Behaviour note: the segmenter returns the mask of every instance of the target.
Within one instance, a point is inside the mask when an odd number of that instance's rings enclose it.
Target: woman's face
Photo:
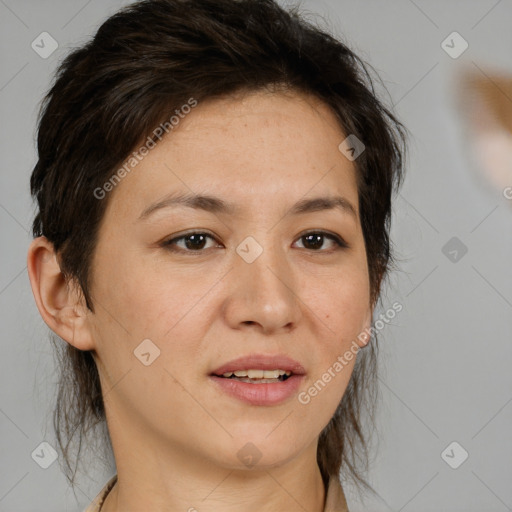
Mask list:
[[[113,442],[137,442],[137,448],[164,457],[167,452],[186,454],[188,460],[209,460],[224,467],[243,468],[251,456],[261,467],[282,464],[313,445],[340,403],[356,360],[343,357],[371,319],[369,280],[364,241],[359,216],[355,166],[337,149],[345,137],[330,110],[315,99],[298,94],[252,93],[242,98],[200,103],[129,172],[110,194],[92,264],[92,300],[96,310],[86,318],[90,341],[99,369]],[[285,359],[269,361],[271,357],[287,357],[299,363],[288,380],[254,384],[212,375],[219,369],[291,369]],[[307,204],[311,199],[339,197],[354,207],[328,207],[321,201]],[[202,195],[212,197],[187,204],[164,202],[182,195]],[[242,357],[254,357],[251,361],[225,365]],[[349,247],[336,244],[339,236]]]

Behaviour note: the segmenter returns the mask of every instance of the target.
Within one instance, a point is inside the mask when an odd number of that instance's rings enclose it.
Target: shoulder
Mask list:
[[[85,508],[83,512],[99,512],[104,501],[117,480],[117,474],[116,474],[110,478],[101,490],[93,501],[89,506]]]

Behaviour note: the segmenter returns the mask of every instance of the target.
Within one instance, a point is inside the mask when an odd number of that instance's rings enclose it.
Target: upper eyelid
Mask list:
[[[166,243],[182,239],[192,235],[201,234],[205,235],[217,241],[218,243],[218,240],[216,236],[204,230],[197,230],[199,231],[194,231],[188,232],[181,234],[174,235],[171,237],[167,238],[162,241],[162,243]]]

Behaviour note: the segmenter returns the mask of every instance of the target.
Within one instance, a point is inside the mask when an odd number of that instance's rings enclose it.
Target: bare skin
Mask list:
[[[51,245],[43,236],[34,240],[29,249],[28,268],[33,291],[41,316],[53,331],[78,349],[92,351],[98,366],[119,480],[102,506],[102,512],[166,511],[213,512],[299,510],[322,512],[326,493],[316,460],[318,437],[333,415],[345,391],[355,362],[355,357],[307,404],[300,403],[296,393],[276,406],[255,406],[225,394],[213,383],[210,374],[221,365],[237,357],[253,353],[287,355],[303,364],[306,374],[298,392],[306,392],[370,325],[372,312],[364,240],[359,216],[355,166],[337,148],[345,137],[328,107],[307,95],[259,92],[240,97],[201,103],[165,138],[102,200],[109,201],[92,263],[92,296],[95,312],[88,311],[75,286],[64,281]],[[173,191],[214,195],[240,208],[236,215],[177,206],[159,209],[140,221],[141,212]],[[355,216],[338,208],[295,214],[288,213],[297,201],[322,196],[341,196],[353,205]],[[185,238],[168,248],[160,243],[193,230],[211,236],[199,251]],[[133,353],[145,338],[159,348],[161,354],[147,367]],[[235,250],[250,235],[264,251],[249,264]],[[248,442],[256,446],[262,457],[250,468],[236,455]],[[304,234],[324,232],[340,236],[350,247],[340,247],[327,236],[311,242]]]

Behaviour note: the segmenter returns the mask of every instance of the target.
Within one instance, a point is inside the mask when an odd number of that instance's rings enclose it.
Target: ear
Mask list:
[[[89,315],[93,314],[88,310],[78,287],[62,273],[57,256],[54,250],[53,245],[46,237],[42,236],[33,240],[29,246],[27,258],[27,267],[32,291],[39,311],[46,324],[61,338],[78,349],[85,351],[95,349],[94,340],[90,333]]]

